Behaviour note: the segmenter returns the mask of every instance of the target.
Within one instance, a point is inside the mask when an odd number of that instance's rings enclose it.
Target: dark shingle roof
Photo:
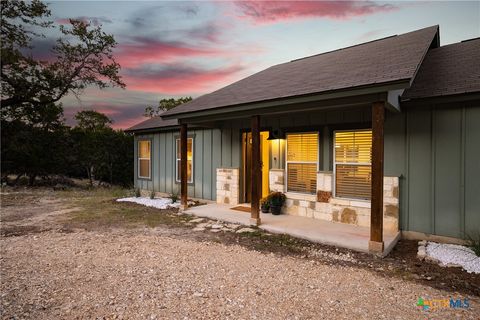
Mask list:
[[[377,84],[382,84],[399,81],[411,81],[430,46],[438,33],[438,26],[433,26],[408,33],[313,56],[273,66],[209,94],[202,96],[168,111],[162,115],[172,115],[242,104],[330,91]]]
[[[467,93],[480,92],[480,38],[453,44],[430,50],[425,58],[411,87],[405,91],[402,97],[403,100],[443,96]]]
[[[153,117],[137,124],[125,130],[127,132],[146,130],[152,129],[159,128],[173,127],[178,126],[178,120],[176,119],[167,120],[160,118],[162,117],[156,116],[158,117]]]

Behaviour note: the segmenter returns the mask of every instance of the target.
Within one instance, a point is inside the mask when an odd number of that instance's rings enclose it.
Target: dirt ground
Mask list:
[[[387,258],[381,259],[369,255],[312,243],[282,235],[272,235],[260,231],[237,233],[241,226],[222,225],[218,230],[212,227],[216,222],[195,220],[187,215],[178,215],[176,210],[160,210],[127,203],[116,203],[114,199],[126,195],[126,190],[112,189],[54,191],[50,189],[3,189],[1,196],[1,319],[117,319],[247,319],[426,319],[478,319],[480,312],[480,276],[467,273],[458,268],[446,268],[416,259],[416,242],[402,240]],[[470,307],[461,309],[439,307],[425,312],[415,305],[419,299],[468,299]],[[200,224],[207,225],[204,231],[197,231]]]

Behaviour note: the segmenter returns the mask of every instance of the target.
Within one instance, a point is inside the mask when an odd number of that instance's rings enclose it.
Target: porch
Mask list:
[[[242,220],[233,222],[257,226],[268,231],[285,233],[315,241],[382,255],[388,252],[398,231],[398,184],[384,184],[384,130],[385,108],[397,110],[386,101],[378,101],[378,95],[355,97],[350,101],[329,101],[324,103],[333,111],[327,113],[318,109],[319,103],[312,105],[300,104],[295,115],[277,108],[273,111],[241,115],[228,122],[221,116],[180,121],[180,161],[182,206],[187,209],[188,178],[187,159],[187,130],[190,125],[201,124],[205,126],[234,128],[247,134],[242,134],[241,144],[240,165],[217,166],[214,183],[217,203],[225,206],[223,211],[218,207],[208,209],[202,208],[191,214],[208,214],[209,209],[217,214],[212,219],[231,219],[235,216]],[[287,216],[279,218],[260,214],[260,198],[265,195],[265,190],[285,193],[288,199],[283,209]],[[229,206],[243,202],[250,202],[250,212],[241,214],[230,212]],[[263,149],[267,142],[271,142],[269,157],[265,161]],[[352,123],[348,124],[332,117],[332,113],[343,119],[353,119]],[[263,140],[263,131],[268,131],[268,141]],[[393,217],[394,223],[383,225]],[[233,138],[226,137],[226,141],[233,142]],[[340,169],[336,170],[337,163],[341,163]],[[353,224],[344,226],[338,222]],[[351,236],[345,242],[345,234]],[[269,221],[262,221],[263,216]],[[393,236],[387,233],[394,232]]]
[[[262,223],[257,227],[268,232],[280,234],[287,234],[299,238],[318,243],[341,247],[361,252],[369,253],[370,228],[341,223],[330,222],[323,220],[283,214],[278,216],[260,213],[260,218]],[[231,209],[238,206],[221,204],[209,204],[190,208],[184,212],[195,216],[245,225],[251,225],[251,220],[250,213]],[[393,248],[397,242],[400,236],[400,232],[384,232],[383,237],[384,245],[384,249],[381,255],[386,256]]]

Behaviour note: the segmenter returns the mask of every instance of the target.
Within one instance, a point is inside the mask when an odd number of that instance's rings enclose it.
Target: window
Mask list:
[[[371,160],[372,130],[358,130],[356,131],[335,131],[334,152],[335,191],[335,196],[340,197],[362,199],[369,200],[371,197]]]
[[[193,138],[187,138],[187,182],[189,183],[193,183]],[[181,158],[180,139],[176,139],[176,181],[179,182],[181,181]]]
[[[151,168],[150,164],[151,158],[151,141],[149,140],[139,140],[138,143],[138,176],[139,178],[143,178],[150,179],[151,175],[150,172]]]
[[[318,133],[293,133],[287,135],[287,191],[314,194],[316,193],[316,185],[318,165]]]

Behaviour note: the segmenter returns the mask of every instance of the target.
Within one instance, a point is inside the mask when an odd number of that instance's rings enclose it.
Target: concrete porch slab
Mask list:
[[[370,230],[368,227],[363,227],[352,225],[331,222],[317,219],[287,215],[274,216],[276,215],[261,213],[261,224],[259,228],[271,233],[288,234],[295,237],[305,239],[314,242],[341,247],[357,251],[368,253]],[[208,204],[203,206],[192,207],[184,212],[187,214],[233,223],[245,225],[250,225],[250,213],[233,210],[231,205],[217,204]],[[394,247],[400,237],[400,232],[393,234],[384,234],[384,251],[382,256],[386,256]]]

